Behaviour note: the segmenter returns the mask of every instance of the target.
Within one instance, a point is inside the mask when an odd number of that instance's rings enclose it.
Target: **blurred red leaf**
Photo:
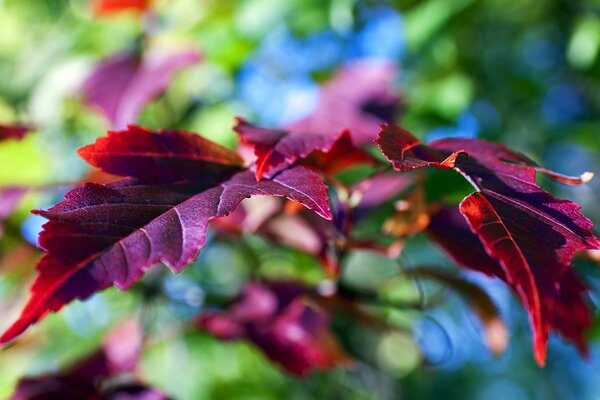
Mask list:
[[[136,123],[139,114],[147,104],[165,91],[177,72],[200,61],[202,55],[195,49],[177,50],[153,49],[141,56],[133,52],[121,53],[110,57],[101,62],[86,80],[81,89],[86,102],[90,107],[95,108],[102,112],[114,129],[123,129],[128,124]]]
[[[24,138],[26,134],[34,129],[32,126],[24,124],[14,124],[10,125],[0,124],[0,141],[10,139],[16,140],[20,140]]]
[[[94,14],[100,16],[104,16],[122,12],[127,11],[132,12],[136,12],[140,13],[144,11],[150,7],[151,0],[93,0],[93,4]]]
[[[537,287],[544,288],[546,292],[540,292],[540,313],[548,318],[544,329],[557,331],[576,344],[581,353],[587,354],[587,346],[584,335],[585,330],[590,327],[592,320],[587,300],[587,289],[573,271],[569,269],[556,281],[551,277],[541,273],[534,276]],[[512,285],[500,263],[489,255],[477,235],[472,232],[467,222],[458,209],[449,207],[441,210],[433,216],[428,228],[428,234],[460,265],[473,270],[482,272],[490,276],[495,276]]]
[[[286,128],[293,132],[309,132],[327,135],[331,135],[348,129],[355,144],[360,145],[371,144],[377,135],[380,123],[394,123],[400,108],[400,99],[398,93],[394,88],[394,83],[397,73],[397,65],[388,62],[373,60],[363,60],[351,63],[341,68],[321,89],[315,110],[307,117],[290,125]]]
[[[289,282],[273,282],[266,284],[250,282],[244,288],[241,294],[226,311],[206,312],[198,318],[197,323],[200,328],[221,339],[228,340],[244,338],[257,346],[271,359],[279,364],[289,373],[302,376],[314,369],[330,368],[346,363],[349,359],[343,352],[333,335],[329,331],[329,317],[323,310],[307,301],[308,289],[299,283]]]
[[[374,175],[366,179],[360,181],[353,186],[350,191],[350,198],[355,208],[354,213],[355,217],[359,217],[380,206],[391,200],[409,188],[413,181],[409,175],[386,172],[382,172]]]
[[[433,142],[427,146],[403,129],[388,125],[383,128],[377,140],[382,151],[398,171],[406,171],[426,166],[432,166],[444,169],[455,168],[479,191],[466,197],[461,204],[460,211],[467,220],[472,231],[476,233],[486,252],[499,263],[507,281],[516,291],[529,313],[534,334],[534,353],[537,363],[544,366],[549,329],[554,328],[577,343],[582,352],[585,348],[583,332],[587,325],[567,320],[568,314],[558,318],[559,310],[568,305],[578,305],[578,309],[573,311],[572,317],[577,318],[589,312],[584,301],[571,301],[580,297],[583,291],[580,284],[575,284],[568,266],[576,250],[600,248],[600,242],[592,233],[592,222],[579,212],[579,205],[568,201],[556,199],[537,185],[535,178],[536,170],[562,183],[579,184],[589,180],[591,174],[585,174],[580,177],[567,177],[541,168],[528,158],[501,145],[482,140],[464,139],[446,139]],[[459,261],[465,261],[465,256],[460,256]]]
[[[191,133],[183,131],[150,131],[131,125],[126,131],[113,132],[80,150],[80,156],[107,173],[129,177],[120,181],[104,185],[88,183],[69,192],[63,201],[46,211],[35,211],[49,220],[44,226],[39,241],[46,254],[37,266],[39,273],[31,289],[31,296],[20,317],[1,337],[0,341],[6,342],[14,338],[49,312],[55,312],[74,299],[84,299],[96,292],[114,285],[123,291],[139,279],[147,269],[162,261],[174,272],[181,271],[196,255],[205,242],[208,223],[213,219],[227,215],[245,198],[256,195],[271,195],[285,197],[301,203],[325,218],[331,218],[327,202],[326,186],[317,174],[301,166],[293,166],[257,183],[252,172],[241,167],[242,161],[236,153]]]

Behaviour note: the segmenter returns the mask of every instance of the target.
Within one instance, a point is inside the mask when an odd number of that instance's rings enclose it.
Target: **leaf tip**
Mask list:
[[[534,339],[534,349],[533,347],[534,354],[534,358],[537,365],[541,368],[545,367],[546,363],[547,353],[547,335],[543,334],[541,335],[534,333],[535,338]]]
[[[238,115],[239,116],[234,116],[234,120],[233,129],[235,130],[236,127],[240,125],[245,123],[246,121],[243,117]]]
[[[264,176],[267,171],[267,167],[266,162],[258,162],[258,159],[255,165],[255,177],[257,182],[262,180]]]
[[[24,332],[31,324],[24,324],[21,318],[15,322],[11,325],[4,331],[0,337],[0,346],[6,345],[11,342]]]
[[[89,144],[78,149],[77,152],[78,156],[87,161],[89,159],[89,155],[93,146],[95,146],[93,144]]]
[[[582,174],[581,173],[580,179],[582,183],[586,183],[592,180],[594,176],[594,173],[592,172],[587,171]]]

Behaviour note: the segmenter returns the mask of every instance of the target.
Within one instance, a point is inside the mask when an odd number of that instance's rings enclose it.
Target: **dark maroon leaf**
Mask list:
[[[332,79],[325,84],[321,90],[315,109],[308,117],[291,124],[286,128],[294,132],[310,132],[328,135],[335,134],[346,129],[350,130],[353,142],[358,145],[371,144],[379,131],[379,125],[386,122],[394,122],[400,107],[400,102],[398,94],[394,87],[394,82],[397,71],[397,67],[393,63],[373,60],[361,60],[347,65],[337,72]]]
[[[507,281],[504,271],[496,259],[492,258],[486,251],[477,235],[473,233],[465,219],[460,213],[458,207],[445,207],[440,210],[431,217],[430,223],[427,228],[427,232],[458,264],[483,273],[489,276],[495,276],[505,281]]]
[[[314,369],[331,368],[348,360],[329,331],[329,317],[323,310],[307,303],[308,289],[298,283],[286,282],[276,282],[264,284],[250,282],[246,285],[241,295],[225,312],[206,312],[198,318],[197,326],[222,339],[227,340],[244,338],[257,346],[270,358],[279,364],[289,373],[302,376]]]
[[[432,166],[444,169],[455,168],[479,191],[463,199],[459,210],[467,220],[472,231],[477,234],[487,253],[500,264],[507,281],[515,290],[529,312],[534,333],[534,355],[540,366],[545,363],[548,329],[552,327],[581,344],[584,325],[575,325],[582,330],[573,335],[574,326],[552,326],[553,321],[558,321],[552,311],[565,305],[562,301],[569,301],[580,296],[582,290],[572,283],[566,286],[576,291],[570,293],[559,285],[572,273],[567,269],[576,250],[600,248],[600,242],[591,232],[592,222],[579,212],[579,204],[557,199],[539,187],[534,178],[537,170],[562,183],[578,184],[590,179],[588,173],[579,178],[562,176],[540,168],[528,158],[501,145],[481,140],[457,139],[446,139],[433,142],[427,147],[406,131],[394,126],[385,126],[377,140],[382,151],[398,171],[405,171],[426,166]]]
[[[534,277],[537,287],[544,288],[545,292],[541,295],[540,314],[548,317],[547,326],[541,327],[559,332],[565,337],[574,342],[583,354],[587,353],[587,345],[583,334],[592,322],[591,316],[586,298],[587,290],[572,270],[567,270],[563,276],[556,282],[543,274],[539,274]],[[428,227],[428,234],[460,265],[473,270],[482,272],[489,276],[495,276],[510,284],[500,263],[489,255],[477,235],[472,232],[467,222],[458,209],[449,207],[441,210],[433,216]]]
[[[35,212],[49,220],[44,226],[39,241],[46,254],[37,266],[39,273],[31,289],[31,296],[20,317],[0,338],[2,342],[11,340],[49,312],[55,312],[74,299],[85,299],[94,293],[112,286],[125,290],[140,278],[147,270],[161,261],[175,272],[181,271],[196,255],[205,242],[208,223],[213,219],[227,215],[245,198],[257,195],[281,196],[300,203],[325,218],[331,218],[328,206],[327,187],[316,173],[301,166],[287,168],[258,183],[252,172],[240,168],[236,153],[214,144],[210,144],[189,132],[152,132],[135,127],[119,133],[114,132],[81,150],[81,156],[106,172],[129,177],[120,181],[104,185],[88,183],[67,193],[65,200],[48,210]]]
[[[0,124],[0,141],[8,139],[19,140],[23,139],[27,133],[33,130],[32,126],[24,124],[11,124],[13,125]]]
[[[201,57],[200,53],[193,49],[174,51],[155,49],[142,56],[132,52],[121,53],[104,60],[93,72],[83,84],[82,91],[85,100],[88,105],[101,111],[114,129],[123,129],[129,124],[136,123],[139,114],[148,103],[157,97],[166,89],[176,73],[182,69],[200,61]]]
[[[290,165],[301,159],[304,164],[320,169],[327,173],[331,174],[355,164],[372,162],[371,157],[353,145],[348,131],[341,131],[338,135],[331,131],[326,134],[305,132],[292,132],[263,128],[249,123],[238,117],[234,129],[240,136],[242,142],[253,147],[256,159],[255,163],[256,177],[260,180],[268,172],[282,165]]]

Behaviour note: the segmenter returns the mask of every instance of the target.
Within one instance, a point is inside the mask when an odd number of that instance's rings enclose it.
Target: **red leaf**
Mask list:
[[[427,232],[432,239],[444,249],[458,264],[483,273],[489,276],[495,276],[507,282],[506,275],[497,260],[493,258],[488,254],[483,246],[479,237],[472,232],[464,217],[460,213],[458,207],[447,207],[442,209],[433,215],[427,228]]]
[[[20,124],[6,125],[0,124],[0,141],[8,139],[19,140],[23,139],[27,133],[34,129],[31,125]]]
[[[281,196],[300,203],[325,218],[331,218],[328,206],[327,188],[317,174],[301,166],[287,168],[257,183],[252,172],[241,170],[239,157],[232,151],[209,142],[191,133],[178,131],[152,132],[136,126],[122,132],[114,132],[81,150],[82,156],[108,173],[130,177],[120,181],[104,185],[88,183],[67,193],[65,200],[48,210],[35,212],[48,219],[38,242],[47,253],[37,266],[39,273],[31,289],[31,297],[20,317],[0,339],[2,343],[11,340],[49,312],[56,311],[74,299],[84,299],[96,292],[114,285],[123,291],[140,278],[145,271],[161,261],[175,272],[182,270],[196,255],[205,242],[207,226],[212,219],[230,214],[244,198],[256,195]]]
[[[134,177],[150,183],[170,183],[211,179],[208,183],[216,183],[222,181],[226,177],[242,170],[243,161],[235,152],[209,141],[194,133],[183,131],[161,131],[157,135],[144,128],[136,126],[130,126],[124,131],[109,131],[106,137],[98,138],[94,144],[87,145],[79,150],[78,154],[91,165],[113,175]]]
[[[393,63],[373,60],[363,60],[354,62],[345,66],[337,72],[332,79],[325,84],[321,90],[315,111],[306,118],[291,124],[287,128],[294,132],[311,132],[329,135],[349,128],[354,143],[358,145],[371,144],[378,132],[380,123],[393,123],[400,108],[400,99],[394,87],[394,82],[397,71],[397,67]]]
[[[348,131],[343,131],[337,135],[314,133],[293,133],[282,130],[274,130],[260,127],[249,123],[238,117],[234,129],[240,136],[242,142],[253,147],[256,158],[255,164],[256,178],[260,179],[271,170],[282,165],[289,165],[299,160],[304,164],[318,168],[326,173],[331,174],[348,167],[360,163],[372,163],[370,156],[353,145],[352,140]]]
[[[568,285],[576,292],[568,293],[559,285],[570,273],[568,267],[576,250],[600,248],[600,241],[590,232],[593,226],[590,220],[580,213],[578,204],[556,199],[537,185],[535,178],[536,170],[564,183],[578,184],[590,179],[588,173],[579,178],[567,177],[542,169],[528,158],[501,145],[481,140],[457,139],[436,140],[427,147],[406,131],[393,126],[385,126],[377,140],[382,151],[398,171],[405,171],[426,166],[432,166],[444,169],[453,168],[462,173],[478,191],[463,200],[460,210],[469,223],[471,230],[477,234],[487,253],[499,263],[508,283],[515,289],[530,314],[534,337],[534,354],[539,365],[545,364],[548,329],[556,319],[551,308],[544,305],[551,302],[554,307],[562,307],[561,301],[565,302],[579,295],[581,291],[577,285]],[[553,326],[580,344],[584,326],[576,325],[579,330],[576,334],[570,326]]]
[[[125,11],[131,11],[140,13],[146,10],[150,5],[151,0],[94,0],[94,14],[100,16],[109,15]]]
[[[100,110],[108,120],[113,128],[118,129],[125,128],[127,124],[136,123],[139,114],[148,103],[160,95],[169,85],[175,74],[182,69],[200,61],[201,56],[198,51],[191,49],[175,51],[166,51],[162,49],[155,49],[148,52],[142,57],[132,52],[121,53],[106,59],[94,70],[84,83],[81,89],[86,102],[89,106]]]
[[[269,358],[278,363],[289,373],[302,376],[313,369],[331,368],[348,360],[328,329],[329,317],[324,311],[308,303],[305,297],[309,290],[298,283],[288,282],[276,282],[267,284],[251,283],[245,286],[241,295],[226,311],[205,313],[198,318],[198,326],[210,333],[224,340],[244,338],[261,348]]]
[[[558,331],[565,337],[573,341],[583,354],[587,354],[587,346],[583,332],[591,325],[592,321],[586,297],[587,290],[572,270],[567,270],[558,282],[554,282],[543,274],[539,274],[535,276],[536,285],[545,288],[553,288],[542,297],[540,307],[541,315],[547,315],[549,325],[546,329]],[[441,210],[433,216],[428,227],[428,233],[458,264],[473,270],[479,271],[491,276],[495,276],[509,283],[503,268],[497,260],[489,255],[477,235],[472,232],[466,220],[461,215],[458,208],[448,208]]]

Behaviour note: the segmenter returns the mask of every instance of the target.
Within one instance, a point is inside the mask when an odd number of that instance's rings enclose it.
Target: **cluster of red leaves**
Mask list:
[[[534,333],[534,352],[537,363],[541,365],[545,363],[549,330],[555,330],[576,343],[582,353],[586,351],[584,331],[591,323],[590,313],[584,296],[586,289],[568,266],[577,250],[600,248],[600,242],[592,233],[592,222],[579,212],[579,204],[557,199],[537,185],[535,174],[539,171],[562,183],[578,185],[592,177],[588,174],[578,177],[567,177],[540,168],[532,160],[501,145],[481,140],[455,139],[443,139],[425,145],[408,132],[395,126],[385,126],[376,142],[397,171],[407,171],[426,166],[458,170],[478,191],[466,197],[458,208],[464,219],[452,215],[452,211],[441,211],[429,228],[433,238],[461,265],[498,277],[512,286],[529,312]]]
[[[112,132],[92,145],[82,148],[79,153],[87,161],[105,172],[128,178],[109,184],[87,183],[69,192],[63,201],[47,211],[34,211],[48,219],[38,243],[47,253],[38,265],[39,275],[32,287],[32,295],[20,318],[0,339],[3,343],[13,338],[50,311],[57,311],[73,299],[84,299],[96,292],[114,285],[123,290],[139,279],[147,269],[162,261],[176,273],[184,268],[204,245],[208,223],[215,218],[227,215],[245,198],[256,195],[270,195],[281,196],[300,203],[325,218],[330,218],[326,189],[318,174],[302,166],[288,167],[261,181],[256,180],[252,171],[244,169],[241,158],[234,152],[188,132],[178,131],[151,132],[131,125],[126,131]]]
[[[122,131],[114,131],[78,151],[82,158],[96,168],[124,179],[109,183],[87,183],[67,193],[64,200],[48,210],[34,212],[48,219],[38,240],[46,253],[40,262],[30,298],[19,319],[0,338],[1,343],[10,341],[50,312],[56,312],[66,304],[112,286],[124,290],[140,279],[148,269],[162,262],[174,272],[182,271],[204,245],[208,223],[215,219],[228,230],[248,230],[319,257],[334,279],[339,269],[337,253],[363,247],[389,254],[391,249],[370,241],[352,239],[352,228],[361,218],[407,189],[412,182],[407,175],[380,171],[350,187],[340,187],[332,174],[357,164],[375,165],[379,162],[354,145],[348,131],[321,133],[264,129],[238,118],[235,128],[244,144],[253,148],[254,158],[248,167],[237,153],[186,131],[150,131],[133,125]],[[590,177],[567,177],[542,169],[529,159],[500,145],[480,140],[448,139],[424,145],[408,132],[389,124],[383,128],[375,142],[397,171],[404,172],[427,166],[458,170],[478,191],[465,198],[458,209],[445,208],[435,213],[425,206],[410,214],[400,206],[393,219],[395,231],[409,236],[429,224],[428,232],[460,265],[500,278],[512,286],[530,315],[534,334],[534,351],[537,362],[544,365],[549,330],[558,331],[585,352],[584,330],[591,324],[584,286],[568,266],[576,250],[600,248],[600,242],[591,232],[592,224],[572,202],[556,199],[537,185],[534,175],[539,171],[562,183],[581,184]],[[289,372],[302,375],[312,368],[331,367],[346,359],[328,330],[328,315],[306,299],[307,288],[295,283],[249,283],[227,311],[206,313],[197,320],[199,326],[223,339],[244,338],[255,344]],[[429,271],[425,274],[468,294],[485,324],[496,323],[496,310],[479,290]],[[254,211],[237,205],[248,197],[265,195],[286,198]],[[340,192],[330,201],[327,182]]]

